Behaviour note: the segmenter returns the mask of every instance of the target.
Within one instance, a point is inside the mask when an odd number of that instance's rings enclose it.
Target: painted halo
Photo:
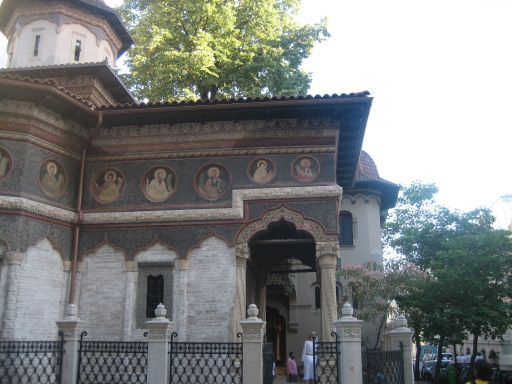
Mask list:
[[[2,180],[7,179],[10,175],[13,168],[13,159],[9,152],[4,148],[0,146],[0,180]]]
[[[38,177],[39,185],[42,191],[48,196],[53,198],[59,196],[63,193],[67,186],[67,176],[63,166],[57,161],[53,159],[49,159],[44,161],[41,165],[39,169],[39,173]]]
[[[97,173],[92,179],[90,188],[93,196],[97,201],[103,204],[111,203],[120,198],[124,190],[125,184],[125,177],[120,171],[114,168],[106,168]]]
[[[210,201],[215,201],[225,196],[231,190],[231,178],[227,169],[220,165],[216,164],[208,164],[200,169],[196,174],[194,178],[194,186],[197,193],[203,198]]]
[[[291,172],[294,178],[298,181],[304,183],[308,183],[313,181],[319,176],[320,172],[320,167],[319,163],[317,159],[311,156],[300,156],[293,161],[291,168]]]
[[[177,188],[177,178],[175,172],[170,168],[162,166],[158,166],[150,169],[145,173],[141,180],[141,189],[145,197],[152,202],[162,202],[168,200],[175,192]]]
[[[257,184],[262,185],[266,184],[273,180],[276,174],[276,167],[273,161],[267,158],[255,158],[249,165],[247,171],[249,177],[253,182]]]

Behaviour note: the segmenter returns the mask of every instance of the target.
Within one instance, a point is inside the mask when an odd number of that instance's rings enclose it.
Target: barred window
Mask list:
[[[354,238],[353,223],[353,218],[351,213],[346,211],[342,211],[339,218],[340,234],[340,244],[343,246],[354,246],[353,236]]]

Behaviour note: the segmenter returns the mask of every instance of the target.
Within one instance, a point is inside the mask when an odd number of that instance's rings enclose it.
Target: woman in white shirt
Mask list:
[[[316,332],[311,332],[307,340],[305,341],[302,353],[302,358],[304,370],[304,376],[303,378],[306,383],[313,384],[314,382],[314,373],[313,354],[314,342],[316,338]]]

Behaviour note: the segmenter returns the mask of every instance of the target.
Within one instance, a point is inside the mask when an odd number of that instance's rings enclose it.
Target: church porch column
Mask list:
[[[236,341],[236,335],[243,330],[241,330],[240,321],[245,320],[246,306],[246,271],[247,261],[250,255],[250,251],[247,244],[238,244],[235,249],[236,275],[235,307],[235,331],[234,338]]]
[[[322,341],[331,341],[332,323],[336,318],[337,307],[336,298],[336,268],[339,252],[339,246],[337,241],[331,242],[318,242],[316,245],[316,255],[320,269],[321,283],[321,312],[322,318],[321,322],[322,330],[321,328]]]
[[[17,305],[20,269],[25,259],[25,254],[19,251],[8,251],[6,254],[6,262],[8,267],[7,274],[7,285],[5,307],[5,312],[3,315],[3,321],[0,335],[3,340],[10,340],[16,338],[15,331],[16,313]]]

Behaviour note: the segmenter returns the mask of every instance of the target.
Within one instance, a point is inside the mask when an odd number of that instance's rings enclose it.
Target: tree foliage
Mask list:
[[[418,343],[418,338],[438,344],[440,360],[443,346],[460,343],[470,334],[474,335],[472,364],[475,358],[478,338],[484,336],[496,337],[501,335],[511,324],[512,307],[510,301],[512,285],[512,242],[510,232],[493,229],[494,219],[488,210],[480,209],[463,213],[451,210],[435,203],[434,198],[437,188],[430,184],[413,183],[402,190],[397,207],[389,217],[385,232],[385,242],[407,261],[414,263],[425,274],[423,279],[406,281],[403,288],[395,297],[400,309],[406,312]]]
[[[118,10],[136,45],[129,51],[126,63],[131,73],[124,78],[137,97],[153,100],[172,100],[222,97],[227,98],[233,97],[305,94],[310,84],[310,75],[301,69],[302,61],[309,56],[314,45],[328,36],[325,19],[314,25],[301,25],[294,20],[301,0],[126,0]]]

